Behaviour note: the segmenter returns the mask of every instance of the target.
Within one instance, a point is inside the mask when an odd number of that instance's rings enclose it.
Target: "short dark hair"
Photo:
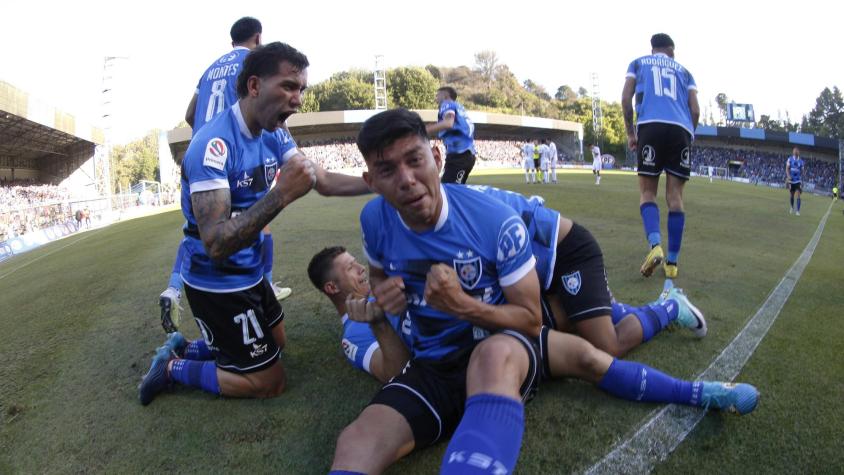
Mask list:
[[[365,121],[357,137],[356,143],[365,160],[374,152],[378,157],[382,154],[383,150],[399,139],[411,135],[416,135],[426,141],[429,139],[424,122],[418,114],[403,108],[397,108],[376,114]]]
[[[457,92],[456,91],[453,87],[447,86],[443,86],[438,89],[437,92],[446,92],[449,96],[451,100],[456,100],[458,96]]]
[[[238,44],[244,43],[257,33],[262,33],[262,25],[258,19],[251,17],[243,17],[236,21],[232,26],[230,31],[230,35],[233,43]]]
[[[656,33],[651,38],[651,45],[653,49],[662,48],[675,47],[674,43],[670,36],[664,33]]]
[[[287,44],[279,42],[275,42],[256,47],[245,58],[241,71],[237,79],[237,93],[240,98],[245,97],[248,93],[247,81],[250,77],[255,76],[262,78],[271,76],[279,72],[281,62],[287,62],[300,71],[306,69],[309,65],[308,59],[304,54]]]
[[[346,252],[345,248],[341,246],[334,246],[325,248],[312,257],[308,266],[307,270],[309,278],[315,287],[322,292],[324,292],[323,286],[331,279],[331,272],[334,260],[340,255]]]

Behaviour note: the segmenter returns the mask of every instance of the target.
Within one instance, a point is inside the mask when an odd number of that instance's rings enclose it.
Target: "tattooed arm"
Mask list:
[[[221,189],[192,193],[191,200],[194,215],[198,224],[200,236],[208,254],[214,260],[221,260],[248,246],[257,239],[259,232],[288,205],[309,191],[315,178],[313,164],[303,157],[294,157],[281,168],[277,185],[248,209],[235,217],[231,217],[231,197],[229,189]]]

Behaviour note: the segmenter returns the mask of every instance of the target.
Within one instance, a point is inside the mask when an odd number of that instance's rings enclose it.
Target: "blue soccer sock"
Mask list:
[[[657,204],[653,202],[647,202],[640,205],[640,213],[642,218],[646,237],[651,247],[654,247],[661,244],[659,209]]]
[[[627,316],[633,313],[635,308],[626,304],[617,302],[612,302],[611,307],[611,318],[613,325],[617,324]]]
[[[790,195],[790,205],[793,210],[794,208],[794,194]]]
[[[796,201],[797,205],[797,211],[799,212],[801,208],[801,197],[798,197]]]
[[[183,354],[183,358],[196,361],[204,361],[213,359],[213,355],[206,343],[203,339],[198,339],[190,342],[185,348]]]
[[[671,264],[675,264],[678,262],[678,258],[681,246],[685,220],[685,213],[681,211],[669,211],[667,220],[668,236],[668,245],[667,262]]]
[[[655,335],[666,327],[677,318],[679,310],[678,306],[674,300],[667,300],[662,302],[654,303],[644,306],[630,309],[640,322],[643,334],[643,342],[647,342]]]
[[[179,246],[175,260],[171,271],[171,275],[169,281],[168,286],[178,290],[182,288],[182,282],[180,274],[181,269],[182,265],[182,261],[184,257],[185,251],[184,240]]]
[[[512,473],[518,460],[524,428],[524,408],[521,402],[507,397],[488,393],[475,395],[467,399],[465,412],[445,452],[440,474],[486,474],[491,472]]]
[[[182,384],[203,390],[218,395],[222,393],[219,385],[216,364],[212,361],[194,361],[183,359],[178,359],[173,362],[170,372],[171,379]]]
[[[266,281],[272,284],[273,251],[273,239],[271,234],[264,234],[264,240],[262,246],[262,252],[263,274]]]
[[[636,401],[664,403],[673,403],[696,406],[700,404],[700,398],[702,387],[702,382],[690,382],[674,378],[660,371],[640,363],[615,359],[597,386],[603,390],[614,396],[627,400]]]

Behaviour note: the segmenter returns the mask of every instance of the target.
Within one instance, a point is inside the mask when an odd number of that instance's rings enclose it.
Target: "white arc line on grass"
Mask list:
[[[651,471],[657,463],[664,461],[673,450],[679,445],[704,417],[706,411],[698,407],[669,405],[657,411],[634,433],[615,447],[597,463],[586,470],[586,474],[609,474],[646,473]],[[832,207],[831,203],[815,233],[801,254],[751,319],[732,341],[697,379],[703,380],[732,381],[749,359],[778,316],[811,258],[822,234]]]

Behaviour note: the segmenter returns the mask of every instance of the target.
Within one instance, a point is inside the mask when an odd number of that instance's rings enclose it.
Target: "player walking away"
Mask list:
[[[593,157],[592,170],[596,178],[595,185],[600,185],[602,164],[602,155],[600,149],[595,143],[590,144],[590,149]]]
[[[401,109],[379,113],[365,122],[356,142],[367,163],[366,180],[379,197],[365,205],[361,215],[361,229],[375,302],[359,299],[351,304],[350,313],[367,315],[374,320],[382,318],[382,310],[392,314],[410,313],[413,345],[409,361],[400,374],[383,387],[353,423],[339,437],[331,470],[377,474],[412,450],[425,448],[455,431],[444,457],[441,473],[466,473],[479,456],[500,474],[512,471],[519,455],[524,423],[523,403],[536,391],[541,369],[538,345],[541,322],[538,282],[524,224],[514,211],[505,209],[475,191],[455,184],[440,184],[441,154],[430,147],[425,125],[417,114]]]
[[[474,125],[462,105],[456,102],[458,95],[454,88],[447,86],[437,89],[436,100],[439,105],[438,122],[427,126],[427,131],[429,135],[437,134],[443,141],[446,148],[446,155],[445,168],[441,179],[442,183],[452,183],[465,184],[472,170],[476,160],[474,144]]]
[[[837,186],[833,186],[832,191],[832,195],[833,201],[835,201],[839,198],[838,197],[839,190]]]
[[[639,271],[647,278],[662,261],[666,277],[675,278],[678,274],[678,261],[684,227],[683,188],[690,175],[690,147],[699,118],[699,109],[696,84],[691,73],[674,60],[674,42],[668,35],[661,33],[651,37],[652,54],[635,59],[629,64],[622,96],[622,104],[629,148],[636,151],[640,192],[640,210],[646,236],[651,249]],[[667,222],[668,236],[668,254],[666,260],[661,245],[659,209],[655,201],[658,192],[659,178],[664,169],[666,173],[666,200],[669,210]],[[636,120],[634,125],[632,103],[635,94]]]
[[[361,299],[369,296],[371,291],[366,268],[341,246],[335,246],[326,248],[313,256],[308,266],[308,275],[314,286],[331,300],[343,325],[343,333],[341,343],[345,355],[350,364],[374,377],[384,384],[397,373],[410,356],[407,351],[395,357],[400,362],[394,366],[396,373],[388,373],[389,366],[378,342],[387,338],[394,338],[397,333],[406,347],[410,347],[410,320],[394,315],[388,315],[385,319],[368,324],[350,319],[347,302],[350,299]],[[388,343],[384,347],[391,348],[395,347]]]
[[[549,149],[547,145],[547,139],[542,139],[538,146],[538,150],[540,157],[540,169],[543,179],[543,183],[549,183],[548,169],[549,155]]]
[[[285,343],[284,312],[263,275],[262,247],[265,243],[261,230],[287,206],[313,188],[323,195],[352,195],[368,193],[368,185],[360,178],[327,172],[303,156],[287,130],[280,128],[286,119],[301,107],[302,94],[307,85],[308,59],[293,47],[279,42],[253,49],[243,62],[243,69],[237,80],[238,102],[198,130],[192,139],[183,161],[183,175],[187,184],[182,190],[182,209],[187,223],[184,230],[186,252],[180,272],[193,314],[204,339],[188,343],[173,336],[156,353],[150,369],[139,386],[140,402],[146,406],[159,393],[175,382],[229,397],[275,397],[285,389],[285,372],[278,356]]]
[[[235,22],[230,31],[233,49],[217,59],[208,67],[198,82],[196,89],[185,114],[185,119],[195,133],[205,124],[228,108],[237,101],[236,82],[246,56],[250,51],[261,44],[262,25],[259,20],[251,17],[243,17]],[[161,309],[161,323],[167,333],[177,331],[180,321],[180,303],[182,284],[180,271],[185,254],[184,240],[180,244],[167,287],[159,296],[159,305]],[[265,278],[270,284],[274,294],[279,301],[285,299],[292,293],[291,289],[279,286],[272,280],[273,252],[273,238],[268,226],[263,230],[264,240],[262,260]],[[242,178],[240,182],[250,187],[252,178]],[[188,186],[183,175],[182,180],[182,189]]]
[[[524,162],[525,172],[525,176],[526,184],[531,183],[536,183],[536,168],[534,164],[533,156],[534,152],[534,145],[531,141],[527,141],[522,148],[522,153]]]
[[[792,155],[787,159],[786,166],[786,186],[789,190],[790,196],[790,203],[789,214],[795,213],[798,216],[800,216],[802,190],[802,177],[805,166],[804,160],[800,156],[800,152],[798,148],[794,146]],[[795,192],[797,196],[795,209]]]

